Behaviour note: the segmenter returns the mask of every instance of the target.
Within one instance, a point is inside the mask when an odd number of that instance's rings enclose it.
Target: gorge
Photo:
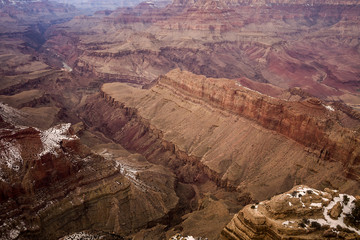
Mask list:
[[[0,6],[0,238],[8,240],[43,239],[232,239],[359,239],[360,179],[360,42],[360,6],[357,0],[286,1],[224,0],[183,0],[146,2],[106,1],[34,1],[2,0]]]

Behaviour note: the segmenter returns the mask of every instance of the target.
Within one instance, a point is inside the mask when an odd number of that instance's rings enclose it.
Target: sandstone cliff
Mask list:
[[[337,111],[315,99],[298,102],[289,102],[269,97],[237,85],[235,81],[224,79],[208,79],[178,70],[174,70],[165,76],[161,77],[156,85],[147,90],[132,87],[119,83],[105,84],[102,88],[102,98],[98,96],[90,100],[83,110],[82,118],[90,125],[95,127],[125,147],[142,153],[151,161],[164,164],[176,170],[178,176],[191,182],[199,180],[204,173],[220,185],[232,189],[251,193],[254,198],[261,199],[270,196],[275,192],[285,191],[291,188],[294,183],[306,183],[321,187],[331,185],[353,192],[358,192],[358,156],[357,133],[340,126],[336,119]],[[193,171],[184,173],[182,166],[192,166]],[[275,173],[272,169],[278,169]],[[343,155],[335,152],[340,151]]]
[[[336,239],[340,238],[351,239],[358,239],[360,236],[360,231],[359,226],[354,226],[350,219],[351,219],[356,208],[360,206],[359,202],[360,198],[344,194],[339,194],[338,191],[326,189],[324,192],[304,186],[296,186],[288,192],[275,196],[269,200],[261,202],[255,205],[248,205],[237,214],[222,232],[222,239],[226,240],[271,239]]]
[[[199,99],[218,108],[223,109],[252,120],[264,127],[282,134],[316,151],[321,159],[341,161],[345,165],[359,166],[360,162],[359,134],[342,126],[342,123],[337,120],[339,118],[334,108],[323,103],[319,99],[310,98],[300,102],[291,102],[275,99],[260,93],[244,88],[237,81],[210,79],[203,76],[197,76],[188,72],[178,70],[174,70],[164,76],[159,78],[158,85],[186,95],[186,96]]]

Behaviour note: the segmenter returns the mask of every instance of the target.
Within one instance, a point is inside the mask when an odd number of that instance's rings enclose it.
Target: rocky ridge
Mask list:
[[[315,98],[309,98],[302,102],[280,100],[243,87],[235,81],[207,78],[204,76],[197,76],[191,73],[177,69],[170,72],[166,75],[159,78],[158,85],[162,87],[169,88],[176,93],[183,94],[190,98],[196,98],[214,106],[218,108],[223,109],[255,121],[264,127],[282,134],[314,150],[319,153],[319,157],[325,160],[335,160],[340,161],[345,165],[353,165],[357,166],[360,162],[359,133],[347,128],[340,122],[337,119],[335,108]]]
[[[17,111],[9,111],[10,107],[7,107],[8,111],[1,113],[0,157],[0,196],[1,208],[0,225],[1,239],[57,239],[70,233],[86,230],[92,232],[100,231],[106,234],[115,234],[119,237],[128,235],[148,226],[166,219],[169,212],[177,207],[178,199],[174,190],[175,186],[174,176],[162,168],[150,164],[140,155],[133,155],[123,150],[119,151],[110,147],[100,148],[96,154],[81,143],[79,138],[73,135],[74,131],[69,124],[64,124],[45,130],[16,125],[12,122],[4,121],[4,117]],[[6,120],[22,117],[14,115]]]
[[[360,231],[359,226],[353,226],[356,221],[349,222],[353,216],[355,209],[359,207],[360,200],[359,196],[355,197],[350,195],[341,194],[336,190],[325,189],[325,191],[321,191],[301,185],[293,188],[289,191],[262,202],[244,207],[231,221],[222,232],[222,239],[230,240],[251,239],[280,239],[285,238],[308,239],[336,239],[340,238],[351,239],[358,239],[360,235]]]
[[[299,87],[314,96],[328,100],[341,100],[357,109],[359,100],[358,66],[355,64],[359,58],[357,32],[359,5],[354,1],[326,1],[316,4],[309,1],[274,2],[230,1],[176,1],[164,8],[158,8],[149,3],[143,3],[132,9],[120,8],[114,11],[102,12],[90,17],[86,16],[76,18],[69,22],[55,26],[47,31],[47,41],[44,47],[49,49],[54,55],[58,54],[77,74],[99,78],[103,82],[119,81],[146,84],[176,67],[209,77],[239,78],[244,76],[254,81],[270,83],[285,90],[290,88]],[[82,32],[84,28],[88,29],[88,33]]]
[[[177,176],[195,181],[205,174],[220,185],[239,191],[250,192],[255,199],[263,199],[273,192],[289,189],[294,182],[311,181],[317,186],[324,184],[333,184],[347,191],[357,191],[358,172],[357,153],[358,149],[356,132],[343,128],[335,121],[337,112],[329,106],[323,106],[320,101],[312,99],[301,102],[290,103],[269,97],[237,85],[235,81],[224,79],[208,79],[178,70],[174,70],[167,75],[160,78],[157,84],[148,90],[144,90],[119,83],[105,84],[102,88],[102,95],[89,100],[83,111],[82,117],[87,124],[98,127],[100,131],[125,147],[142,153],[151,161],[164,164],[178,171]],[[285,133],[274,131],[279,123],[294,120],[290,125],[298,126],[297,135],[300,139],[305,135],[316,143],[317,139],[324,141],[334,140],[334,146],[343,142],[354,141],[348,151],[347,156],[354,154],[351,162],[329,149],[323,150],[315,144],[305,147],[300,140],[290,140]],[[327,127],[339,127],[339,132],[349,134],[345,141],[320,131],[321,125],[326,132],[326,126],[321,119],[330,119],[334,122]],[[194,173],[184,174],[178,165],[193,165]],[[283,165],[276,174],[267,174],[268,169],[278,168],[278,164]],[[159,152],[169,154],[175,154],[174,158],[159,158]],[[303,119],[306,124],[313,125],[314,135],[304,126]],[[281,109],[273,115],[273,107]],[[288,120],[276,119],[282,116],[287,116]],[[311,110],[314,114],[310,116],[304,115]],[[330,175],[319,175],[320,171]],[[331,178],[333,174],[342,177]],[[265,129],[273,126],[270,131]],[[234,102],[239,106],[234,108]],[[234,109],[242,110],[237,113]],[[341,186],[340,182],[346,184]]]

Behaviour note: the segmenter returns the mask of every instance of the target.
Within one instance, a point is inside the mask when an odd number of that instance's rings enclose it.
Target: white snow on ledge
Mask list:
[[[16,124],[20,119],[20,121],[26,117],[28,116],[24,113],[20,111],[1,102],[0,103],[0,115],[6,123],[7,122],[12,124]]]
[[[330,199],[323,197],[322,198],[324,202],[322,203],[314,203],[316,202],[310,203],[309,208],[314,207],[322,209],[323,213],[323,217],[316,219],[308,219],[310,223],[316,222],[323,226],[328,226],[331,228],[336,229],[338,225],[343,228],[354,232],[360,236],[360,230],[346,224],[345,219],[347,214],[351,214],[351,213],[355,207],[355,197],[351,195],[345,194],[339,194],[335,197],[331,197]],[[319,196],[323,196],[327,193],[314,189],[303,186],[299,186],[293,193],[287,195],[289,199],[296,198],[300,199],[300,203],[302,203],[303,207],[306,207],[304,203],[302,202],[301,198],[308,194],[314,194]],[[342,210],[340,215],[337,220],[330,217],[330,211],[338,202],[342,205]],[[285,221],[281,224],[284,226],[288,226],[295,221]],[[331,190],[336,193],[338,190]],[[347,201],[344,199],[347,198]]]
[[[11,142],[4,141],[4,139],[1,139],[0,143],[0,147],[3,149],[0,153],[1,161],[1,163],[5,163],[9,169],[14,169],[12,170],[18,171],[23,161],[21,154],[21,146],[17,143],[15,141]]]
[[[331,111],[335,111],[335,109],[331,106],[327,105],[323,105],[327,110]]]
[[[192,236],[183,237],[181,234],[178,234],[174,235],[174,236],[169,239],[171,240],[197,240]]]
[[[60,148],[60,142],[63,140],[74,140],[78,138],[74,135],[69,137],[69,129],[71,125],[72,124],[68,123],[66,124],[61,124],[44,131],[42,131],[40,135],[42,143],[43,143],[43,150],[39,155],[40,157],[48,153],[51,153],[57,156],[56,149]]]
[[[94,240],[101,239],[90,234],[83,232],[77,232],[79,233],[74,233],[72,234],[59,239],[60,240]]]

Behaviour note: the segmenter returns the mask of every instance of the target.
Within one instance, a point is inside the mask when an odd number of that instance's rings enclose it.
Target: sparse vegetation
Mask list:
[[[290,194],[294,197],[296,197],[298,192],[296,191],[294,191]]]
[[[318,230],[321,229],[321,224],[316,221],[312,221],[310,225],[311,228],[314,228]]]
[[[307,225],[311,222],[307,219],[305,218],[304,218],[303,217],[302,222]]]
[[[359,228],[360,226],[360,200],[356,200],[358,201],[355,201],[355,206],[352,210],[351,214],[347,214],[346,219],[350,224],[354,226]]]
[[[304,228],[306,227],[306,224],[302,222],[298,224],[299,227]]]
[[[307,194],[312,194],[314,192],[311,190],[307,190]]]
[[[347,195],[343,195],[343,201],[344,205],[347,205],[350,199]]]

